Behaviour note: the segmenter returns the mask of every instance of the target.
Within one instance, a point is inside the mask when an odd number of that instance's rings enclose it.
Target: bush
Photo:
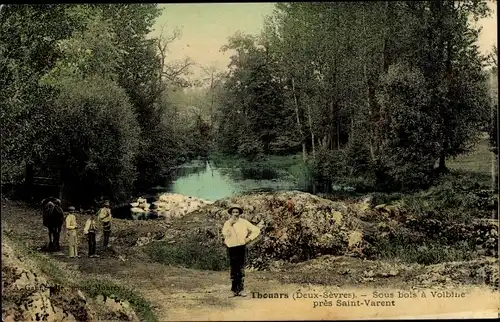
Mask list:
[[[359,137],[355,136],[348,143],[345,153],[345,163],[349,170],[349,176],[362,176],[371,173],[373,166],[370,155],[370,152],[368,148]]]
[[[429,186],[432,182],[434,171],[434,165],[439,156],[439,137],[436,124],[435,111],[430,105],[429,94],[426,89],[425,77],[417,70],[413,70],[404,65],[394,65],[389,67],[388,73],[382,76],[377,95],[377,101],[380,107],[378,128],[380,144],[377,153],[377,167],[380,184],[387,188],[391,188],[395,190],[412,190],[416,188]]]
[[[48,161],[61,171],[64,182],[75,188],[74,196],[83,196],[90,191],[95,195],[102,193],[116,199],[124,197],[131,188],[135,178],[135,158],[139,144],[139,128],[132,107],[124,90],[110,80],[98,77],[91,77],[86,79],[69,78],[60,84],[60,92],[57,102],[57,111],[55,117],[58,121],[59,126],[54,131],[54,136]],[[96,197],[87,194],[87,198]]]
[[[316,153],[315,159],[311,161],[308,165],[311,170],[311,173],[314,180],[320,183],[325,182],[331,182],[338,178],[345,178],[348,174],[348,170],[345,164],[345,153],[343,150],[339,150],[319,149]]]
[[[437,185],[432,187],[427,190],[419,192],[403,197],[402,199],[410,211],[416,214],[430,214],[436,219],[443,220],[466,221],[472,218],[484,218],[489,216],[488,209],[492,204],[493,193],[485,190],[477,180],[472,178],[467,174],[452,171],[449,175],[442,177]]]

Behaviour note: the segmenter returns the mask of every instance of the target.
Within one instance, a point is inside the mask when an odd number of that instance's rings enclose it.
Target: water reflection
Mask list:
[[[312,181],[305,183],[300,183],[286,172],[280,172],[272,169],[248,167],[238,168],[217,168],[208,161],[193,161],[174,170],[172,174],[171,179],[167,179],[164,187],[155,187],[156,192],[167,192],[176,193],[213,201],[245,193],[260,192],[269,192],[283,190],[297,190],[307,192],[314,194],[325,194],[335,193],[335,191],[346,190],[344,187],[334,186],[324,183],[319,183]]]
[[[164,190],[169,192],[192,196],[213,201],[232,196],[249,192],[287,190],[297,189],[296,183],[292,180],[275,171],[269,169],[247,168],[216,168],[209,162],[203,162],[197,161],[185,165],[176,169],[173,174],[174,179],[168,181]]]

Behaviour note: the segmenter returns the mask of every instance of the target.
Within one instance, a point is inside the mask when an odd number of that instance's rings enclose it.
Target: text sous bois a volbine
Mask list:
[[[361,294],[357,295],[356,293],[348,292],[333,292],[329,291],[319,292],[304,292],[298,291],[291,293],[258,292],[252,291],[252,298],[261,299],[286,299],[291,298],[295,300],[302,299],[340,299],[351,300],[359,297],[366,297],[368,294]],[[399,299],[424,298],[430,297],[433,298],[465,298],[465,292],[447,291],[409,291],[383,292],[375,291],[370,294],[373,299]]]

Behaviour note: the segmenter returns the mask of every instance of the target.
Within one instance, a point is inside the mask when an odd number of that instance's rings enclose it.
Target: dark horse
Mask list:
[[[60,234],[64,220],[64,214],[62,209],[60,200],[52,197],[45,199],[42,202],[43,225],[48,228],[49,234],[49,249],[51,250],[55,248],[56,252],[60,250]]]

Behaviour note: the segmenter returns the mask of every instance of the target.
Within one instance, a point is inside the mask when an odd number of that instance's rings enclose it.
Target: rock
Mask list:
[[[77,293],[80,298],[84,301],[86,302],[86,299],[82,291],[80,290],[78,290]]]
[[[351,273],[351,269],[347,268],[340,270],[339,274],[344,275],[350,274]]]
[[[364,277],[372,277],[376,275],[374,273],[373,270],[366,271],[366,269],[363,273]]]
[[[104,296],[100,294],[98,296],[97,294],[96,301],[96,302],[100,303],[104,303]]]
[[[390,270],[392,271],[380,273],[379,276],[384,277],[390,277],[397,276],[399,273],[399,271],[395,270]]]
[[[333,219],[334,219],[336,224],[340,226],[342,223],[342,213],[339,211],[333,211],[332,213]]]
[[[4,322],[16,322],[15,319],[14,315],[9,315],[7,316],[3,319],[1,320]]]
[[[111,311],[117,312],[121,311],[122,307],[119,302],[117,302],[113,299],[109,297],[107,297],[104,303]]]

